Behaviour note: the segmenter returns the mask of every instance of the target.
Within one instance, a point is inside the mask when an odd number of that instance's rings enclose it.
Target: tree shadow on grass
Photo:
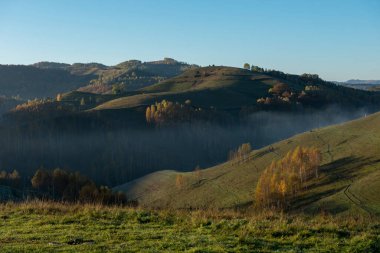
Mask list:
[[[292,204],[292,209],[297,209],[304,206],[307,206],[317,201],[337,193],[337,192],[341,191],[354,181],[354,179],[358,177],[357,172],[361,170],[362,168],[372,164],[380,162],[379,158],[376,160],[368,158],[349,156],[336,160],[321,167],[320,170],[322,178],[313,181],[308,184],[304,195],[296,197]],[[341,212],[346,210],[350,207],[347,205],[331,202],[331,211],[336,212]],[[327,190],[323,188],[327,186]]]
[[[379,159],[375,160],[369,158],[349,156],[336,160],[321,167],[320,170],[321,174],[323,174],[323,180],[316,180],[307,186],[310,188],[319,187],[335,183],[339,180],[344,180],[351,181],[358,176],[357,173],[363,168],[367,166],[375,163],[379,163],[380,161]]]

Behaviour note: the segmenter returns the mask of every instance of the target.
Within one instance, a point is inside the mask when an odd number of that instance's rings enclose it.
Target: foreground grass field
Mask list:
[[[66,205],[58,203],[33,202],[20,204],[1,204],[0,209],[0,252],[161,252],[177,252],[181,251],[194,252],[271,252],[275,251],[288,252],[380,252],[380,220],[362,216],[336,216],[320,215],[312,217],[301,215],[285,215],[277,213],[255,214],[254,210],[247,210],[243,213],[228,211],[151,211],[137,209],[117,207],[107,207],[91,205]]]

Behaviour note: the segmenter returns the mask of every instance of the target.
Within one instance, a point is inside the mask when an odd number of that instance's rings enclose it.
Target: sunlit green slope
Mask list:
[[[378,194],[380,187],[380,112],[348,123],[310,131],[252,152],[248,160],[239,163],[235,161],[227,162],[214,167],[195,172],[180,173],[173,171],[160,171],[117,187],[117,189],[125,191],[130,197],[138,200],[140,204],[153,207],[194,208],[206,208],[210,207],[227,208],[249,205],[253,203],[253,195],[259,175],[271,161],[278,159],[297,146],[316,146],[323,152],[323,160],[320,178],[310,182],[306,190],[293,201],[293,207],[298,210],[303,209],[307,211],[319,211],[324,210],[334,212],[350,210],[359,210],[363,212],[374,214],[378,213],[380,209],[380,198]],[[178,174],[183,176],[182,184],[178,185]]]

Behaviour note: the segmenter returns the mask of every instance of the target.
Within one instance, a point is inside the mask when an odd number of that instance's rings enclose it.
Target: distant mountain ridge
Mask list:
[[[40,62],[32,64],[30,65],[32,66],[43,69],[64,69],[72,65],[64,63],[51,62],[45,61],[44,61],[42,62]]]
[[[355,79],[351,79],[344,82],[334,82],[337,84],[352,88],[365,90],[376,91],[380,90],[380,80],[365,80]]]
[[[380,80],[365,80],[355,79],[351,79],[347,81],[344,83],[355,84],[359,84],[380,85]]]
[[[114,66],[108,66],[98,63],[78,63],[70,64],[44,61],[29,65],[0,65],[0,95],[9,96],[19,96],[24,99],[28,99],[48,97],[55,97],[57,94],[79,89],[83,91],[98,93],[107,93],[129,91],[141,88],[177,75],[190,68],[199,66],[192,65],[169,58],[150,62],[142,62],[138,60],[132,60],[123,62]]]

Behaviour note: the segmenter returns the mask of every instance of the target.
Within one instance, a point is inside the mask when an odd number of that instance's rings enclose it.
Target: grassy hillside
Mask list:
[[[175,101],[183,102],[189,98],[194,104],[201,107],[230,108],[240,108],[244,106],[251,106],[256,104],[256,100],[261,97],[267,95],[268,89],[275,85],[282,82],[268,76],[237,68],[225,67],[206,67],[204,68],[192,69],[179,76],[142,89],[143,94],[121,98],[104,104],[95,109],[104,109],[125,108],[149,104],[165,99]]]
[[[298,146],[314,146],[319,148],[323,155],[322,174],[319,179],[311,182],[307,190],[297,198],[293,205],[298,208],[303,208],[307,211],[317,211],[324,210],[334,212],[352,210],[357,210],[366,213],[376,214],[380,212],[380,198],[376,194],[380,181],[375,179],[379,177],[380,163],[380,112],[373,115],[340,125],[310,131],[252,152],[248,160],[239,163],[232,161],[198,172],[179,173],[172,171],[157,172],[118,187],[117,190],[124,190],[130,197],[138,200],[143,206],[156,207],[190,208],[208,208],[212,207],[227,208],[250,205],[252,204],[255,187],[260,174],[271,161],[280,158],[290,150]],[[179,188],[176,181],[178,173],[183,175],[183,185]]]
[[[358,107],[363,106],[378,106],[378,102],[379,94],[374,92],[362,91],[336,85],[319,79],[317,75],[303,75],[299,76],[286,74],[278,71],[266,71],[260,72],[230,67],[207,67],[191,69],[176,77],[168,79],[139,90],[143,93],[135,96],[128,96],[113,100],[99,106],[95,110],[128,108],[155,103],[164,99],[183,103],[187,98],[191,100],[193,105],[206,108],[212,107],[219,109],[231,110],[235,109],[239,110],[246,107],[250,108],[265,107],[275,107],[279,109],[293,108],[302,105],[317,107],[321,107],[331,104],[340,104],[346,106]],[[269,91],[272,87],[281,85],[287,87],[278,93]],[[262,98],[261,105],[257,100]]]
[[[344,216],[340,217],[320,216],[309,217],[304,215],[292,216],[271,213],[265,214],[227,212],[177,211],[155,211],[118,207],[108,207],[92,205],[70,205],[58,203],[31,202],[22,204],[0,204],[0,244],[1,252],[183,252],[339,252],[378,252],[380,248],[380,225],[379,220],[358,218],[358,216]]]
[[[198,89],[207,89],[220,88],[232,86],[243,82],[248,83],[251,81],[267,81],[272,78],[261,74],[257,74],[247,70],[238,68],[226,67],[205,67],[190,70],[176,77],[170,79],[145,88],[142,90],[149,92],[155,92],[182,91]]]

